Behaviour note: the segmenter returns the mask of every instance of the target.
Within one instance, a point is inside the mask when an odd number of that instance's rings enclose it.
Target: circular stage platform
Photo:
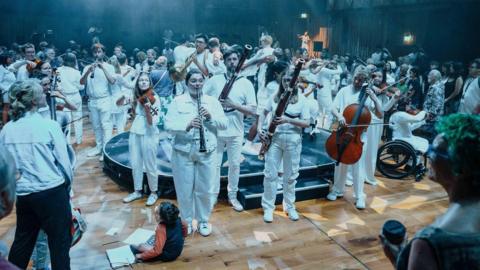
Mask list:
[[[334,163],[326,154],[324,145],[329,133],[323,131],[312,137],[304,135],[302,146],[302,150],[300,166],[300,174],[299,181],[303,177],[313,177],[330,178],[333,174]],[[130,190],[133,189],[133,184],[128,143],[129,132],[124,132],[113,137],[106,145],[104,149],[104,172],[108,174],[116,183]],[[159,188],[160,194],[167,197],[175,195],[171,194],[173,183],[172,171],[170,161],[172,147],[167,133],[163,131],[159,142],[160,146],[157,154],[158,162]],[[264,161],[259,160],[257,156],[248,155],[244,155],[245,158],[240,167],[240,180],[239,187],[253,185],[262,184],[263,178]],[[221,172],[222,186],[226,186],[228,171],[228,167],[222,165]],[[146,176],[144,176],[144,186],[146,191]],[[225,151],[223,164],[227,159]],[[169,190],[162,193],[162,188]]]

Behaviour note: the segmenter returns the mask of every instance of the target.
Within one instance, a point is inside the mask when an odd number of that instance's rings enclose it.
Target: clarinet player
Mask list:
[[[201,72],[195,68],[187,72],[186,81],[188,92],[176,97],[171,104],[167,113],[165,123],[165,129],[173,134],[172,168],[176,193],[182,219],[187,223],[189,235],[192,231],[192,222],[195,217],[198,223],[197,229],[202,236],[210,235],[212,228],[209,219],[217,197],[215,181],[216,164],[217,130],[223,130],[227,129],[228,121],[220,103],[216,98],[201,94],[205,79]]]

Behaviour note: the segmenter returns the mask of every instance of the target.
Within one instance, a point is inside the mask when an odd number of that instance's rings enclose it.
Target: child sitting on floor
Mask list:
[[[131,245],[130,247],[137,260],[148,261],[158,260],[163,261],[173,261],[181,254],[184,244],[184,239],[187,234],[187,228],[185,223],[180,220],[178,208],[173,204],[169,202],[162,202],[155,210],[155,220],[159,223],[155,231],[155,235],[150,238],[146,243],[138,245]]]

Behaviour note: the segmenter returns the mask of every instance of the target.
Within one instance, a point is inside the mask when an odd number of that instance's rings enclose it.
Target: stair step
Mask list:
[[[309,178],[304,178],[297,182],[295,189],[296,197],[296,201],[301,201],[325,197],[329,191],[329,184],[327,180],[323,178],[315,177],[311,177]],[[255,185],[245,186],[240,188],[238,194],[238,199],[245,209],[250,209],[261,208],[261,200],[263,192],[263,184],[257,184]],[[283,190],[277,190],[277,194],[275,204],[281,204],[283,200]]]

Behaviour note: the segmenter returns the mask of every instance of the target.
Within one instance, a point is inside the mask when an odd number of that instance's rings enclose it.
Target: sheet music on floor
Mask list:
[[[130,266],[133,270],[132,264],[136,263],[135,262],[135,257],[131,250],[129,245],[125,245],[117,248],[109,249],[106,250],[107,257],[110,263],[111,268],[114,269],[126,266]]]
[[[127,244],[134,245],[139,245],[148,241],[150,237],[154,235],[155,232],[151,230],[141,229],[143,228],[138,228],[126,239],[123,242]]]

